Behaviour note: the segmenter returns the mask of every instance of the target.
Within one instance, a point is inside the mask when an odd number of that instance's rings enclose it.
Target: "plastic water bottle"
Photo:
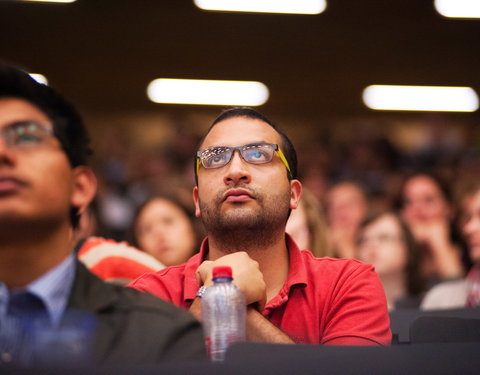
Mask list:
[[[208,354],[211,360],[215,362],[223,361],[228,347],[235,342],[245,341],[246,313],[246,302],[243,294],[232,282],[232,267],[224,266],[213,267],[212,271],[214,284],[207,288],[201,302],[202,314],[202,318],[205,340]]]

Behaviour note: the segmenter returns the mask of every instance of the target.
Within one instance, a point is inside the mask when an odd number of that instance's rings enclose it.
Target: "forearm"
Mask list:
[[[201,299],[199,298],[195,298],[189,309],[189,310],[194,316],[198,321],[201,321]]]
[[[259,311],[252,307],[247,307],[247,327],[246,331],[247,336],[247,340],[253,342],[263,342],[276,343],[293,344],[295,343],[290,337],[281,330],[275,326],[262,315]]]
[[[257,310],[252,307],[247,307],[246,324],[246,332],[247,340],[253,342],[262,342],[277,343],[294,344],[295,342],[285,333],[270,322]],[[197,320],[201,321],[201,299],[196,297],[189,309],[189,310]]]

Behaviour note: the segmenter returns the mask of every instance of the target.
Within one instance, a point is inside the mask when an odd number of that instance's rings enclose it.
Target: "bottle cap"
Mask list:
[[[213,278],[222,277],[232,277],[232,270],[230,266],[217,266],[213,268],[212,272]]]

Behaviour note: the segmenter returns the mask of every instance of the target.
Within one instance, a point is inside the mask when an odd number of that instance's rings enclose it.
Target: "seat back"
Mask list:
[[[480,342],[480,319],[473,319],[457,317],[422,316],[416,319],[412,324],[410,328],[410,339],[412,344],[427,343],[442,343],[465,342],[470,342],[475,341]]]

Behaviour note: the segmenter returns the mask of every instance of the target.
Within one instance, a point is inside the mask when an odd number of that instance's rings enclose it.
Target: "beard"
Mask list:
[[[276,194],[265,195],[252,188],[242,185],[238,185],[233,188],[241,188],[247,190],[256,199],[252,202],[247,203],[239,202],[224,202],[224,195],[230,188],[220,191],[209,204],[199,200],[202,221],[208,234],[220,245],[223,252],[229,253],[267,247],[277,242],[279,236],[283,236],[290,209],[290,190]]]

